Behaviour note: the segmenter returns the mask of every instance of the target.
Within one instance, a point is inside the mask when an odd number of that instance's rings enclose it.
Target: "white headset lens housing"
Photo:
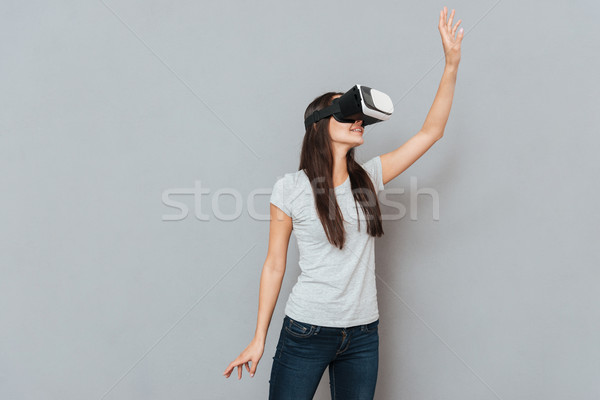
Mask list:
[[[365,116],[368,116],[381,121],[388,120],[391,116],[394,110],[393,103],[390,97],[386,94],[380,91],[361,85],[357,85],[360,91],[362,111]]]

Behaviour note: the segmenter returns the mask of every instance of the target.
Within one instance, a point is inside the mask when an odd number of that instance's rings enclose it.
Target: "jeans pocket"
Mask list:
[[[305,338],[309,337],[313,334],[315,330],[315,326],[313,325],[297,321],[293,319],[289,318],[288,322],[286,323],[285,328],[286,332],[293,336],[300,338]]]
[[[366,331],[368,332],[372,332],[378,330],[379,320],[378,318],[377,320],[373,322],[366,325]]]

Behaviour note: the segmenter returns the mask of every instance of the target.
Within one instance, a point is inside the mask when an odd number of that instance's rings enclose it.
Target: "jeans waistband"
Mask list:
[[[309,329],[313,330],[315,332],[325,332],[338,333],[342,331],[348,332],[357,330],[364,331],[374,329],[379,323],[379,319],[370,323],[347,327],[334,327],[317,325],[303,322],[292,318],[285,314],[284,321],[284,325],[297,324]]]

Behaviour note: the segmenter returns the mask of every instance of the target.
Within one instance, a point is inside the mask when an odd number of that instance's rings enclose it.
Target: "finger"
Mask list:
[[[242,363],[242,362],[239,357],[238,357],[228,365],[226,369],[224,374],[230,375],[232,373],[236,366],[237,366]]]
[[[455,12],[455,11],[456,10],[452,9],[448,23],[448,27],[451,28],[452,26],[453,19]]]
[[[249,362],[247,362],[243,365],[245,365],[247,371],[250,372]]]
[[[253,377],[255,373],[257,368],[257,364],[258,364],[257,362],[253,362],[252,365],[252,367],[250,371],[250,376]]]
[[[458,24],[459,26],[462,21],[462,19],[459,19],[457,23],[456,22],[456,26],[455,24],[453,29],[452,27],[452,37],[454,37],[454,33],[455,35],[457,28],[458,30]]]
[[[235,364],[234,366],[228,367],[227,371],[223,374],[228,378],[229,378],[235,368]]]
[[[452,37],[456,36],[455,35],[455,33],[458,27],[462,21],[463,20],[459,20],[455,25],[453,29],[452,30]]]
[[[438,27],[441,33],[443,34],[447,32],[446,15],[445,11],[443,8],[440,12],[440,18],[439,25]]]
[[[448,7],[444,6],[443,11],[444,23],[446,23],[447,19],[447,8]]]
[[[238,365],[238,379],[241,379],[242,375],[242,365]]]
[[[233,362],[229,364],[223,374],[224,375],[226,375],[228,377],[231,373],[231,372],[235,366],[234,362]]]
[[[464,29],[461,27],[458,31],[457,40],[460,46],[460,44],[464,36]]]

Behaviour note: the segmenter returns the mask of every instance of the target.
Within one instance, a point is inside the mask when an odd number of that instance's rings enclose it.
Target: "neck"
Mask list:
[[[336,187],[340,185],[345,182],[348,177],[347,164],[346,159],[346,155],[349,149],[347,148],[341,148],[334,145],[334,150],[333,159],[334,163],[333,168],[333,186]]]

